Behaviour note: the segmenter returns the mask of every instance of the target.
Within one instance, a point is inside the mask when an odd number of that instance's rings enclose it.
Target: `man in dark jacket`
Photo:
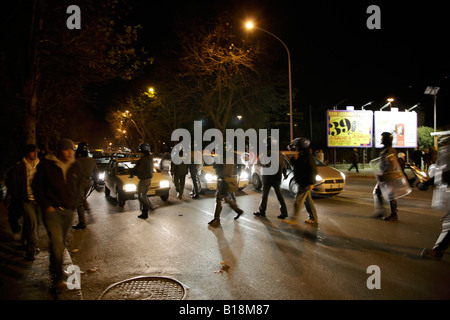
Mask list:
[[[278,152],[279,159],[278,160],[278,169],[276,173],[272,175],[262,174],[263,193],[258,212],[254,212],[254,215],[258,216],[265,217],[269,193],[271,188],[273,188],[277,197],[278,201],[280,205],[281,216],[287,216],[287,207],[284,199],[280,189],[281,179],[282,181],[282,174],[286,179],[286,172],[284,156],[281,152]],[[261,154],[257,161],[261,163],[260,159],[266,157],[270,159],[271,157],[271,143],[269,138],[267,145],[267,154]],[[260,165],[264,167],[269,167],[269,164],[265,165]]]
[[[183,195],[185,186],[185,179],[189,169],[187,164],[183,161],[179,164],[175,164],[172,160],[171,163],[170,173],[172,176],[172,180],[175,186],[175,188],[177,192],[177,198],[181,200],[183,199]],[[173,152],[178,152],[180,157],[181,159],[182,157],[183,150],[176,150]]]
[[[85,142],[81,142],[78,146],[76,154],[76,159],[80,166],[80,173],[82,178],[81,187],[81,197],[78,204],[77,208],[78,216],[78,224],[73,226],[74,229],[85,229],[86,227],[85,211],[90,211],[89,206],[87,202],[87,197],[97,177],[97,166],[96,162],[93,158],[89,157],[89,145]]]
[[[130,177],[136,176],[139,178],[138,191],[138,200],[139,198],[142,213],[137,217],[143,219],[148,219],[148,209],[153,210],[155,207],[151,203],[147,195],[149,189],[151,184],[151,180],[153,176],[153,158],[150,152],[151,151],[149,143],[140,143],[139,150],[142,154],[132,171]]]
[[[22,234],[22,239],[24,240],[26,251],[25,259],[29,261],[35,260],[35,254],[39,252],[37,245],[38,243],[38,221],[40,214],[40,210],[33,193],[32,186],[32,182],[35,175],[39,161],[37,154],[37,150],[36,146],[32,144],[25,145],[25,156],[10,172],[8,176],[8,191],[11,196],[11,203],[20,203],[20,212],[24,213],[23,229]],[[14,210],[16,208],[12,207],[10,209]]]
[[[310,147],[310,141],[307,139],[302,137],[294,140],[293,145],[298,153],[294,157],[292,161],[294,168],[294,179],[298,186],[298,193],[297,191],[294,207],[294,217],[297,217],[304,203],[308,214],[308,218],[304,223],[313,224],[317,224],[318,222],[317,212],[311,195],[311,191],[314,187],[316,180],[317,171]],[[280,214],[279,218],[284,218],[284,216]]]
[[[74,143],[68,139],[61,139],[58,143],[56,156],[52,154],[48,155],[38,166],[36,174],[32,185],[35,198],[43,213],[43,220],[49,236],[50,258],[50,271],[55,289],[60,290],[65,289],[65,283],[63,280],[63,257],[65,246],[66,235],[71,225],[76,207],[80,196],[80,185],[81,181],[80,168],[74,157]]]

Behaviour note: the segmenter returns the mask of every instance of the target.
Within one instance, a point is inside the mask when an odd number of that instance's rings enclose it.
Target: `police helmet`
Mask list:
[[[145,142],[144,142],[140,144],[138,150],[143,153],[148,152],[150,153],[151,152],[151,148],[149,144]]]
[[[76,153],[76,156],[87,157],[89,152],[89,145],[85,142],[80,142],[78,145]]]
[[[291,141],[291,142],[288,147],[289,150],[295,150],[296,147],[298,147],[301,149],[305,149],[310,147],[310,140],[304,137],[298,137]]]
[[[393,136],[390,132],[383,132],[381,135],[381,144],[385,145],[386,146],[392,146]]]

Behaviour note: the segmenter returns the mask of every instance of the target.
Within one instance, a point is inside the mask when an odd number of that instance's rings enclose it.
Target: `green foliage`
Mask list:
[[[423,149],[427,149],[432,148],[430,147],[434,145],[434,138],[429,134],[434,131],[434,129],[430,127],[422,126],[417,128],[417,132],[418,146],[419,146]]]

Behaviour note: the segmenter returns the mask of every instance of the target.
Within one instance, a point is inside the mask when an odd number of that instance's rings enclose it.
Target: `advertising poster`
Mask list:
[[[390,132],[393,136],[393,148],[417,148],[417,112],[380,111],[375,111],[375,148],[382,148],[381,139],[381,134],[384,132]]]
[[[327,110],[328,130],[328,147],[372,147],[372,137],[373,133],[372,129],[373,125],[373,111],[359,110],[360,111],[342,110]]]

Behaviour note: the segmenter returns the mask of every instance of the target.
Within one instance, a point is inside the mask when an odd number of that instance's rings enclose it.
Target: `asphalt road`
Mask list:
[[[226,204],[222,213],[221,226],[215,228],[206,224],[213,218],[214,198],[212,192],[198,199],[176,200],[173,188],[168,202],[162,202],[158,197],[151,200],[160,206],[145,220],[138,219],[139,205],[137,200],[127,202],[123,208],[117,207],[114,199],[105,198],[103,192],[94,192],[88,199],[92,209],[87,218],[88,226],[86,230],[73,230],[69,240],[69,250],[74,264],[82,269],[81,288],[84,300],[97,299],[107,287],[114,283],[137,276],[167,276],[176,279],[188,287],[187,299],[208,300],[245,300],[350,299],[450,299],[450,259],[447,253],[442,261],[423,260],[419,255],[422,249],[433,245],[440,232],[440,219],[444,213],[431,209],[432,191],[420,191],[416,189],[406,197],[399,199],[399,222],[387,222],[373,218],[373,201],[372,192],[375,182],[373,178],[353,174],[348,176],[346,189],[339,195],[315,200],[319,218],[318,227],[305,224],[306,212],[304,208],[296,221],[292,217],[282,221],[276,217],[279,213],[276,197],[271,190],[266,218],[255,217],[253,213],[258,207],[262,193],[253,190],[251,185],[238,194],[237,200],[244,213],[239,220],[233,220],[234,213]],[[289,212],[293,213],[293,198],[285,194]],[[370,284],[380,284],[379,288],[368,289],[368,279]],[[186,185],[185,196],[189,194],[189,181]],[[378,271],[374,272],[368,266],[376,266]]]

